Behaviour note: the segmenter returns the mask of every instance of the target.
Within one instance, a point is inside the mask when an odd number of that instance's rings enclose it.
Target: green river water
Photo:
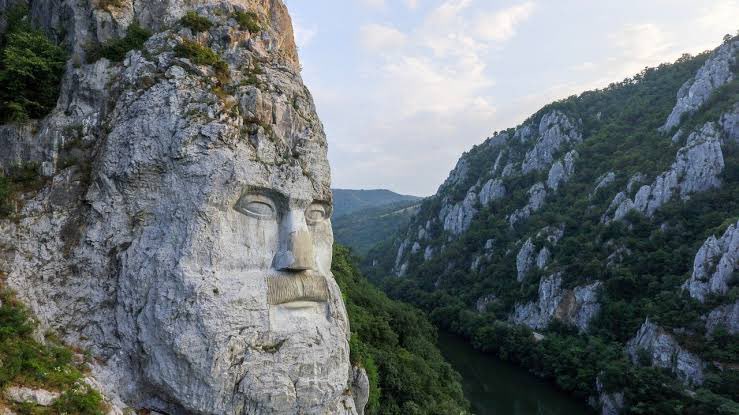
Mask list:
[[[440,332],[438,345],[446,359],[462,376],[465,395],[472,405],[472,412],[477,415],[582,415],[591,414],[583,403],[557,389],[550,383],[538,378],[521,368],[499,359],[494,356],[480,352],[474,349],[462,339],[449,333]]]

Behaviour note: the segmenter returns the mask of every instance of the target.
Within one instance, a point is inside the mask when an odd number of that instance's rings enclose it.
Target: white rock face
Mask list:
[[[556,191],[560,185],[567,182],[571,178],[575,171],[575,162],[578,156],[578,154],[574,149],[566,154],[563,160],[560,160],[554,163],[550,169],[547,181],[547,186],[551,189]]]
[[[636,210],[648,216],[652,216],[657,209],[675,197],[679,197],[684,200],[693,194],[721,186],[720,175],[725,167],[721,144],[721,137],[714,123],[707,123],[700,130],[693,133],[688,137],[686,146],[680,149],[677,154],[676,159],[669,170],[658,176],[652,184],[642,186],[632,200],[623,192],[619,193],[614,199],[603,218],[604,222],[621,219],[631,210]]]
[[[535,330],[545,329],[554,318],[569,324],[575,325],[581,332],[585,332],[590,322],[600,310],[600,305],[597,296],[602,283],[598,281],[588,285],[576,287],[572,290],[561,289],[562,281],[561,274],[554,274],[540,281],[538,293],[539,297],[538,301],[526,304],[517,304],[510,320],[517,324],[523,324]]]
[[[690,278],[683,284],[683,288],[689,292],[691,297],[703,302],[708,294],[725,294],[729,288],[729,282],[733,274],[739,267],[739,221],[727,229],[719,240],[713,235],[706,240],[697,253],[694,260],[693,272]]]
[[[523,245],[519,251],[516,258],[517,277],[517,281],[521,282],[525,277],[532,267],[534,263],[534,255],[535,247],[531,238],[529,238]]]
[[[738,102],[731,110],[724,114],[722,116],[719,122],[719,124],[729,140],[739,143],[739,104]]]
[[[527,205],[513,212],[508,218],[510,225],[513,226],[520,221],[528,219],[534,212],[538,210],[544,205],[544,201],[547,195],[546,189],[544,183],[535,183],[529,190],[529,200]]]
[[[506,190],[501,179],[496,177],[495,179],[491,179],[485,183],[480,191],[479,195],[479,199],[482,206],[486,206],[493,201],[503,198],[506,194]]]
[[[706,319],[706,330],[709,336],[715,332],[717,328],[722,327],[730,334],[735,335],[739,333],[739,300],[734,303],[718,307],[710,312]]]
[[[332,243],[330,175],[325,136],[310,95],[301,80],[289,15],[281,1],[201,1],[197,11],[215,23],[212,29],[195,37],[175,24],[189,7],[179,0],[165,2],[125,1],[120,14],[88,9],[88,3],[75,3],[62,14],[76,42],[82,42],[92,19],[107,15],[116,34],[135,18],[157,32],[145,45],[146,53],[130,52],[122,64],[69,65],[57,109],[41,123],[39,135],[65,135],[71,126],[82,125],[82,139],[94,148],[90,174],[73,167],[58,172],[50,164],[51,183],[26,203],[17,220],[0,223],[0,269],[7,274],[7,282],[38,317],[43,327],[58,331],[66,342],[90,350],[98,363],[93,374],[109,396],[118,396],[132,408],[171,413],[224,414],[357,414],[349,360],[348,321],[340,291],[330,272]],[[184,38],[209,46],[229,64],[229,80],[218,80],[210,67],[195,65],[171,52]],[[259,35],[240,30],[229,16],[237,7],[252,10],[267,24]],[[259,79],[259,87],[244,82],[250,74]],[[34,2],[46,6],[52,13],[57,2]],[[74,43],[75,53],[83,53],[83,44]]]
[[[596,181],[596,184],[593,190],[589,196],[592,199],[602,189],[608,186],[615,181],[616,177],[615,172],[609,172],[599,177]]]
[[[543,170],[551,165],[557,152],[565,145],[579,142],[583,139],[578,129],[577,123],[562,113],[556,110],[544,115],[539,124],[539,135],[533,148],[527,152],[521,165],[521,170],[523,174],[539,170]]]
[[[6,389],[4,393],[5,398],[16,403],[28,403],[47,407],[52,405],[60,396],[59,392],[53,392],[41,389],[33,389],[25,387],[11,386]]]
[[[596,388],[598,395],[598,405],[600,408],[601,415],[620,415],[624,407],[624,392],[617,392],[607,393],[599,375],[596,379]]]
[[[693,79],[686,82],[678,91],[676,104],[665,123],[660,129],[666,132],[679,125],[683,115],[690,114],[698,110],[708,99],[717,88],[730,82],[734,79],[732,68],[736,60],[736,55],[739,50],[739,39],[721,46],[705,63],[698,71]]]
[[[647,319],[640,328],[635,337],[627,343],[626,350],[633,364],[640,364],[640,355],[645,354],[651,361],[651,365],[670,370],[687,385],[701,385],[704,379],[703,368],[704,364],[697,356],[682,348],[675,339],[661,328]]]
[[[448,231],[455,235],[459,235],[468,229],[471,223],[478,211],[476,207],[477,199],[477,195],[471,191],[467,193],[467,194],[464,200],[448,208],[448,205],[444,207],[440,213],[440,219],[443,220],[443,226],[444,230]]]

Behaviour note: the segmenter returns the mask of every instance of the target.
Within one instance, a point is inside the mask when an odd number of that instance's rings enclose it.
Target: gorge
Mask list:
[[[385,191],[333,190],[327,137],[311,94],[303,82],[292,20],[283,0],[0,0],[0,403],[0,415],[49,414],[343,414],[596,413],[605,414],[739,414],[739,37],[727,35],[714,50],[644,70],[626,80],[548,104],[517,126],[497,132],[463,154],[436,193],[425,199]]]

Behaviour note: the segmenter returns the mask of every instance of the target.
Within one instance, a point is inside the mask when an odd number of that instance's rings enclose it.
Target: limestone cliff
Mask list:
[[[5,125],[0,130],[0,167],[6,171],[32,161],[49,180],[38,193],[18,193],[12,220],[0,220],[0,270],[8,276],[6,282],[33,311],[44,328],[54,331],[67,343],[90,351],[97,363],[92,371],[110,399],[130,408],[180,414],[358,413],[367,396],[365,372],[352,370],[349,361],[349,324],[340,292],[330,273],[332,236],[329,218],[331,207],[330,172],[326,156],[326,138],[311,97],[302,82],[290,18],[281,0],[168,1],[158,2],[137,0],[78,2],[29,1],[31,22],[66,45],[70,53],[58,103],[50,115],[27,126]],[[113,40],[124,37],[135,23],[152,33],[140,49],[129,51],[121,63],[97,58],[92,51],[109,46]],[[180,20],[189,11],[208,24],[198,32]]]

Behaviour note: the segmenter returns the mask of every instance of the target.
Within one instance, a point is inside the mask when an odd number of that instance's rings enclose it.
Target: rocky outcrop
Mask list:
[[[571,178],[575,171],[575,162],[578,156],[578,154],[574,149],[566,154],[563,160],[559,160],[552,165],[549,171],[547,182],[547,186],[551,189],[556,191],[560,185],[567,182]]]
[[[686,384],[694,386],[700,385],[704,382],[703,363],[697,356],[681,347],[674,337],[658,326],[647,319],[640,328],[636,335],[627,343],[626,350],[633,364],[648,363],[653,366],[668,369]],[[644,362],[645,357],[649,362]]]
[[[720,126],[726,135],[728,139],[736,143],[739,143],[739,103],[736,103],[727,113],[723,114],[719,121]]]
[[[94,359],[93,374],[108,396],[117,397],[136,410],[197,414],[357,413],[350,376],[348,319],[339,289],[330,272],[332,236],[330,225],[331,197],[326,138],[311,96],[302,83],[288,10],[280,0],[165,2],[127,1],[107,12],[95,2],[32,1],[32,15],[64,28],[72,52],[56,109],[39,124],[33,135],[3,130],[2,135],[17,150],[1,163],[37,161],[52,178],[39,193],[22,196],[26,202],[13,221],[0,221],[0,271],[7,274],[7,283],[32,310],[43,328],[53,330],[67,343],[90,351]],[[85,63],[85,47],[123,34],[134,19],[155,33],[140,51],[130,51],[122,62]],[[55,161],[57,151],[72,141],[89,146],[90,168]],[[209,49],[222,61],[218,75],[212,66],[197,64],[177,51],[190,41]],[[190,9],[212,22],[212,29],[195,35],[177,22]],[[250,11],[260,20],[260,33],[251,33],[232,17],[236,11]],[[36,149],[26,141],[33,140],[42,148]]]
[[[506,190],[501,179],[499,178],[495,178],[487,181],[482,187],[479,194],[479,199],[482,206],[487,206],[492,202],[499,199],[503,198],[506,194]]]
[[[695,256],[692,276],[684,283],[683,288],[688,291],[691,297],[703,302],[709,294],[725,294],[729,289],[729,284],[734,272],[739,269],[739,221],[729,227],[720,239],[713,235],[706,240]]]
[[[352,370],[352,389],[351,387],[352,394],[357,410],[357,415],[363,415],[364,413],[365,407],[369,399],[370,387],[369,381],[365,368],[353,367]]]
[[[17,403],[23,404],[23,403],[47,407],[52,405],[61,395],[59,392],[53,392],[41,389],[34,389],[26,387],[10,386],[4,392],[4,397],[8,400]]]
[[[464,200],[451,206],[446,204],[439,213],[439,218],[443,223],[443,229],[455,235],[459,235],[468,229],[471,223],[478,211],[476,207],[477,205],[477,196],[475,192],[469,191]]]
[[[591,199],[597,195],[600,190],[608,186],[614,182],[616,178],[615,172],[608,172],[597,179],[593,190],[589,196]]]
[[[489,305],[497,301],[497,296],[493,294],[488,294],[477,299],[475,303],[475,308],[477,312],[482,313],[486,312]]]
[[[700,130],[693,133],[689,136],[686,146],[680,149],[677,154],[676,159],[669,170],[659,175],[651,185],[645,185],[641,187],[632,201],[624,191],[616,195],[603,218],[604,222],[622,219],[629,211],[634,210],[651,217],[657,209],[675,197],[685,200],[692,194],[719,187],[721,183],[720,176],[724,168],[724,160],[721,145],[721,137],[714,123],[707,123]]]
[[[715,90],[733,80],[734,76],[732,68],[736,61],[736,56],[739,51],[739,40],[732,40],[718,48],[697,72],[694,78],[686,82],[678,91],[676,104],[664,125],[660,129],[664,131],[668,131],[679,125],[683,116],[694,113],[704,104]]]
[[[541,118],[538,129],[539,135],[532,149],[527,152],[521,165],[521,170],[523,174],[548,168],[552,163],[556,154],[566,145],[579,142],[583,139],[579,129],[578,122],[571,119],[561,112],[555,110],[546,114]]]
[[[536,183],[528,190],[529,197],[528,204],[512,213],[508,218],[509,223],[512,227],[519,222],[527,219],[544,205],[544,201],[547,195],[546,189],[544,183]]]
[[[734,335],[739,334],[739,300],[731,304],[717,307],[706,316],[706,331],[709,337],[719,328],[725,329],[729,334]]]
[[[531,238],[529,238],[522,246],[517,255],[516,260],[517,277],[517,281],[521,282],[532,268],[534,264],[535,247]]]
[[[596,390],[598,394],[597,405],[593,405],[598,409],[600,409],[600,415],[621,415],[625,405],[624,392],[607,392],[600,375],[596,379]]]
[[[573,289],[562,289],[562,274],[554,274],[539,281],[538,301],[526,304],[517,304],[510,320],[517,324],[522,324],[536,330],[545,329],[553,319],[576,326],[580,332],[585,332],[590,322],[600,310],[600,306],[597,296],[602,283],[598,281],[586,286],[580,286]]]

